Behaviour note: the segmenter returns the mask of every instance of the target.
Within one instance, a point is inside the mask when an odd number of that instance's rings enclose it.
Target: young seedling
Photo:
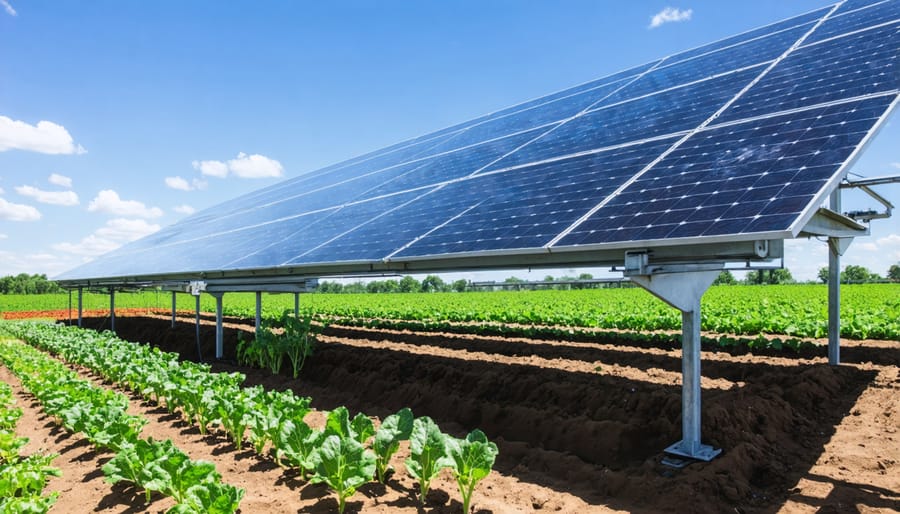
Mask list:
[[[376,471],[379,482],[384,483],[388,472],[391,468],[389,464],[391,458],[399,448],[400,441],[409,440],[413,425],[413,412],[408,408],[404,408],[398,412],[385,418],[375,435],[373,446],[376,456]]]
[[[326,482],[338,495],[338,512],[343,514],[346,504],[346,499],[353,495],[359,486],[371,480],[375,471],[375,456],[354,439],[350,437],[343,437],[336,435],[328,435],[317,452],[316,474],[311,478],[310,483]]]
[[[443,468],[452,466],[452,462],[446,454],[446,437],[432,419],[426,416],[414,420],[410,440],[411,456],[405,462],[409,474],[418,481],[420,490],[419,503],[424,504],[432,480],[437,477]]]
[[[466,439],[458,439],[447,436],[447,445],[448,453],[453,462],[452,470],[457,482],[463,502],[463,513],[468,514],[472,495],[477,484],[490,473],[499,451],[495,443],[489,441],[483,432],[477,429],[467,435]]]

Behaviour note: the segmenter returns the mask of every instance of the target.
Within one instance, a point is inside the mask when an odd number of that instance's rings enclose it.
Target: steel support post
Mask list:
[[[173,291],[171,294],[171,303],[172,307],[171,312],[171,327],[173,330],[176,326],[176,292]]]
[[[200,296],[195,294],[195,340],[198,352],[198,358],[202,363],[203,359],[201,348],[200,333],[200,327],[201,323],[200,318]]]
[[[294,310],[295,318],[299,318],[299,293],[294,293]]]
[[[255,333],[258,334],[260,330],[261,324],[261,314],[262,294],[261,290],[255,293],[255,305],[256,309],[255,320]]]
[[[115,333],[115,289],[111,287],[110,292],[110,315],[111,331]]]
[[[223,293],[215,294],[216,302],[216,359],[222,359],[224,354],[223,349]]]
[[[71,326],[72,316],[72,292],[70,288],[68,291],[68,326]]]
[[[721,271],[715,271],[691,271],[653,275],[630,275],[631,280],[664,301],[682,312],[683,327],[682,352],[682,440],[664,449],[669,454],[694,460],[709,461],[721,454],[721,450],[701,443],[701,366],[700,299]]]
[[[828,296],[828,359],[830,365],[835,366],[840,364],[840,265],[841,243],[838,238],[828,238],[829,255]],[[835,212],[841,213],[841,195],[839,187],[830,196],[830,209]]]
[[[80,328],[82,327],[83,297],[83,288],[78,286],[78,327]]]

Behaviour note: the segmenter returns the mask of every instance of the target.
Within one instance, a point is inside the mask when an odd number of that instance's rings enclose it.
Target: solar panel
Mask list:
[[[215,206],[66,273],[58,278],[71,281],[112,277],[159,277],[175,273],[301,271],[305,268],[345,264],[364,272],[388,263],[437,261],[450,268],[456,258],[577,252],[609,248],[640,248],[797,237],[823,199],[836,187],[852,160],[896,105],[900,88],[900,0],[843,2],[545,96],[287,180]]]

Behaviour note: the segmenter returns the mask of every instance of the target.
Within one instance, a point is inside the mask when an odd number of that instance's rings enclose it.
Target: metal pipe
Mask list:
[[[171,294],[171,303],[172,307],[171,312],[171,327],[173,330],[176,326],[176,293],[173,291]]]
[[[72,322],[72,293],[71,289],[68,290],[68,326],[71,326]]]
[[[261,326],[261,312],[262,292],[257,290],[255,294],[256,302],[255,327],[256,334],[258,334],[260,330]]]
[[[203,361],[200,338],[200,299],[199,295],[195,295],[195,339],[198,353],[198,357],[199,361]]]
[[[294,310],[295,318],[299,318],[299,293],[294,293]]]
[[[840,364],[840,256],[839,252],[840,242],[838,238],[829,238],[828,242],[829,254],[828,308],[828,359],[830,365],[835,366]],[[835,212],[841,212],[841,193],[839,188],[831,193],[830,202],[830,209]]]
[[[115,289],[110,287],[110,317],[111,331],[115,333]]]
[[[78,288],[78,320],[77,324],[80,329],[82,326],[82,317],[83,295],[83,289],[80,285]]]
[[[829,238],[828,245],[829,252],[828,285],[828,360],[830,365],[835,366],[840,364],[840,256],[838,253],[838,246],[839,242],[837,238]]]
[[[216,300],[216,359],[222,359],[223,357],[223,294],[218,294],[215,296]]]
[[[683,449],[691,454],[695,454],[699,451],[701,443],[701,414],[700,329],[700,306],[699,300],[692,311],[682,311],[683,324],[682,363],[683,382],[682,401]]]

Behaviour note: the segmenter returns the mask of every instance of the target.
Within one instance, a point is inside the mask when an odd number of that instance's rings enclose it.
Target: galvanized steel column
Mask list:
[[[78,288],[78,327],[81,328],[82,326],[82,317],[83,295],[83,289],[80,285]]]
[[[701,365],[700,302],[697,300],[695,307],[690,311],[682,311],[683,326],[682,331],[682,381],[682,427],[683,433],[682,450],[692,455],[697,454],[701,446]]]
[[[115,289],[110,287],[110,316],[111,330],[115,333]]]
[[[223,295],[222,293],[215,295],[216,301],[216,359],[223,359]]]
[[[171,327],[173,330],[176,326],[176,292],[172,291],[171,296],[172,300]]]
[[[255,293],[256,303],[255,326],[255,333],[258,334],[260,330],[261,324],[261,301],[262,301],[261,297],[262,293],[260,290]]]
[[[200,335],[200,295],[195,295],[195,340],[198,352],[198,358],[201,362],[203,360],[201,348]]]
[[[840,244],[839,238],[828,238],[829,259],[828,292],[828,359],[830,365],[835,366],[840,364]],[[841,195],[839,187],[830,196],[830,209],[835,212],[840,213],[841,207]]]

